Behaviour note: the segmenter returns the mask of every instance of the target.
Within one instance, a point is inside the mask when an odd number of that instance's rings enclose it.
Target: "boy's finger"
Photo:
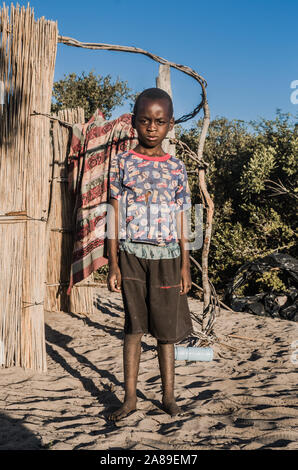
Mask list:
[[[113,283],[113,291],[118,292],[122,291],[121,290],[121,285],[118,279],[115,279]]]
[[[183,278],[180,285],[180,294],[183,295],[188,293],[191,288],[191,284],[190,284],[186,282],[184,284]]]
[[[112,277],[108,279],[108,289],[112,292],[118,292],[119,290],[119,289],[117,290],[115,283],[117,282],[115,278],[113,277]]]
[[[120,291],[121,289],[121,277],[119,274],[116,278],[117,286]]]
[[[186,293],[185,290],[185,286],[183,282],[184,281],[181,281],[180,286],[180,295],[182,295]]]

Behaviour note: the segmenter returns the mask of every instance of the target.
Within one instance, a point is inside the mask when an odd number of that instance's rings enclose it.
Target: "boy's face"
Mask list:
[[[134,126],[137,131],[139,143],[145,147],[150,148],[155,148],[159,147],[169,131],[174,127],[174,118],[169,116],[169,106],[167,100],[163,99],[158,99],[158,100],[146,98],[142,98],[138,104],[137,113],[134,119]]]

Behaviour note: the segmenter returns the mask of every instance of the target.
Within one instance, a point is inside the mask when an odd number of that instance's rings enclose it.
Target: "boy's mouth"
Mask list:
[[[147,136],[145,137],[149,140],[153,140],[152,141],[157,139],[159,137],[155,136]]]

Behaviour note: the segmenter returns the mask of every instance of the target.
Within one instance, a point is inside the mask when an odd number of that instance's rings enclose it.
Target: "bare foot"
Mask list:
[[[165,412],[172,416],[181,415],[183,414],[183,412],[181,408],[176,404],[175,398],[169,399],[167,399],[163,398],[162,403],[163,403],[163,407]]]
[[[108,416],[108,420],[113,421],[117,421],[127,416],[131,412],[136,410],[136,400],[134,399],[127,399],[120,408],[115,411]]]

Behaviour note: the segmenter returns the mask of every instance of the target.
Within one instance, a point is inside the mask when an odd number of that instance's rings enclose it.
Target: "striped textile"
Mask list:
[[[75,200],[75,204],[73,216],[73,226],[75,227],[74,240],[69,286],[67,292],[70,296],[72,286],[87,277],[100,267],[108,263],[106,238],[104,235],[106,231],[106,222],[109,180],[110,160],[118,153],[123,152],[137,145],[137,135],[131,124],[131,114],[124,114],[112,121],[106,121],[101,111],[97,110],[89,121],[84,124],[74,124],[72,128],[72,135],[68,160],[68,187]]]

